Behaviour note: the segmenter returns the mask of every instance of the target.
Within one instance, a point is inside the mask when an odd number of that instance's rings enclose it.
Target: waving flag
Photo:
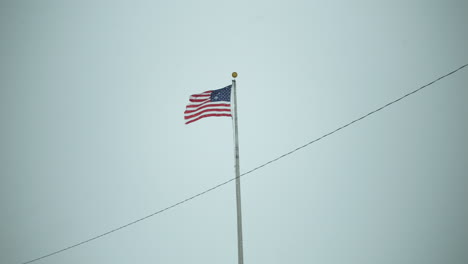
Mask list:
[[[217,116],[224,116],[231,117],[231,105],[230,101],[231,97],[231,90],[232,84],[221,89],[207,91],[199,94],[195,94],[190,96],[189,103],[186,107],[185,114],[185,124],[191,123],[206,117]]]

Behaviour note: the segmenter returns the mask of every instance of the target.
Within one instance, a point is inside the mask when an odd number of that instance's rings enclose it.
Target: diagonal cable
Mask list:
[[[346,124],[341,126],[330,132],[321,136],[278,157],[267,162],[244,173],[238,177],[241,177],[251,173],[298,151],[331,135],[349,126],[366,118],[371,115],[376,113],[405,98],[418,92],[442,79],[451,75],[468,66],[468,63],[430,82],[376,109]],[[237,178],[235,177],[197,194],[192,196],[172,205],[136,220],[101,234],[83,241],[45,255],[22,263],[20,264],[28,264],[60,253],[82,245],[120,230],[142,221],[166,211],[189,201],[234,181]]]
[[[446,74],[423,86],[404,95],[366,114],[328,133],[323,135],[322,136],[311,141],[293,150],[267,162],[241,175],[242,176],[250,173],[274,162],[295,152],[327,137],[355,123],[362,120],[371,115],[376,113],[393,104],[403,99],[420,91],[425,88],[446,77],[462,69],[463,68],[468,66],[468,64],[466,64]]]

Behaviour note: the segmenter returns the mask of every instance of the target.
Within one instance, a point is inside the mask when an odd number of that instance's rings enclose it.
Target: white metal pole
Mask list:
[[[232,83],[234,106],[234,125],[235,161],[236,185],[236,191],[237,213],[237,220],[238,242],[238,264],[243,264],[243,246],[242,225],[241,202],[240,178],[239,150],[238,129],[237,103],[236,88],[236,82],[233,78]],[[232,75],[234,78],[237,77],[237,73],[233,73]]]

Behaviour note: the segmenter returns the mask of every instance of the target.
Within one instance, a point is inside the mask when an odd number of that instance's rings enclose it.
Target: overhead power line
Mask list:
[[[362,120],[371,115],[374,114],[403,99],[418,92],[442,79],[451,75],[468,66],[468,63],[462,66],[408,93],[376,109],[339,127],[334,130],[319,137],[282,155],[244,173],[239,176],[240,177],[244,176],[264,167],[285,157],[292,154],[297,151],[304,148],[325,138],[357,122]],[[235,177],[206,190],[165,208],[131,222],[106,232],[83,241],[61,249],[34,259],[21,263],[22,264],[28,264],[60,253],[82,245],[130,226],[166,211],[212,191],[225,185],[235,180]]]

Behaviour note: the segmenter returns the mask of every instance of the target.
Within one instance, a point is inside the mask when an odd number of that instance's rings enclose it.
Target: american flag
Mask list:
[[[223,88],[216,90],[212,90],[204,92],[199,94],[195,94],[190,96],[189,103],[186,107],[185,116],[185,124],[191,123],[206,117],[217,116],[224,116],[231,117],[231,103],[230,105],[231,90],[232,84]]]

